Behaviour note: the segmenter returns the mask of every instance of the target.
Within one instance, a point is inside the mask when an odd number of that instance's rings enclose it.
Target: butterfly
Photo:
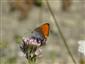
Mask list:
[[[38,40],[41,40],[42,41],[41,44],[42,45],[46,43],[43,41],[46,41],[48,36],[49,36],[49,23],[45,23],[35,29],[34,30],[32,33],[32,37],[33,37]]]

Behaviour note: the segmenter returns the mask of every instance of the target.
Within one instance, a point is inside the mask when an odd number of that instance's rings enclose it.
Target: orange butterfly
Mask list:
[[[48,36],[49,36],[49,23],[44,23],[44,24],[33,30],[35,31],[31,32],[33,33],[32,36],[33,37],[39,40],[46,41]],[[43,42],[42,44],[44,44]]]
[[[49,23],[44,23],[44,24],[35,29],[34,30],[32,33],[32,37],[36,39],[37,41],[41,41],[41,45],[47,44],[46,43],[47,38],[49,35]]]

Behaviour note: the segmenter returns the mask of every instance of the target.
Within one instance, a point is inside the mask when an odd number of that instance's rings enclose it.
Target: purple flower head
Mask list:
[[[41,48],[41,46],[46,44],[46,39],[42,39],[34,37],[23,37],[22,40],[23,41],[20,47],[22,51],[25,55],[27,59],[38,56],[38,54],[41,52],[37,52],[39,48],[40,46]]]
[[[30,37],[25,37],[27,38],[23,38],[23,43],[24,41],[26,45],[31,46],[31,45],[36,46],[40,46],[41,44],[42,43],[37,43],[39,42],[35,39]]]

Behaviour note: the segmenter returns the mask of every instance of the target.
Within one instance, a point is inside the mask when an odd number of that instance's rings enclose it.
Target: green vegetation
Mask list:
[[[39,7],[43,6],[42,5],[42,0],[35,0],[35,5]]]
[[[17,35],[14,36],[14,37],[17,44],[21,43],[21,36]]]

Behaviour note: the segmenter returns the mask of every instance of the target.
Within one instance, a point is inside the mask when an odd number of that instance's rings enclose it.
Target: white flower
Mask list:
[[[84,54],[85,57],[85,40],[81,40],[77,43],[79,43],[79,46],[78,51],[83,54]]]

